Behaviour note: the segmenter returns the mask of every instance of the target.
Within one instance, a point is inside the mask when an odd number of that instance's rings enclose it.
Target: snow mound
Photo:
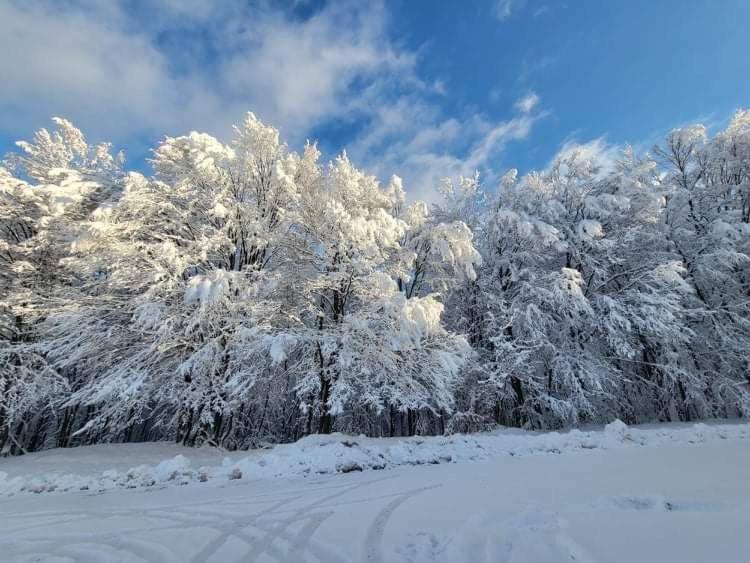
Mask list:
[[[615,442],[623,442],[629,439],[628,426],[617,418],[615,421],[605,426],[604,433],[609,439]]]
[[[316,435],[304,438],[295,443],[281,445],[262,453],[255,453],[241,459],[226,457],[221,464],[195,467],[187,457],[181,454],[153,465],[144,464],[125,470],[110,469],[94,475],[47,473],[11,476],[0,470],[0,495],[77,491],[103,491],[120,488],[139,488],[244,479],[271,479],[388,469],[399,466],[473,462],[512,456],[562,454],[574,451],[668,445],[686,445],[726,439],[743,440],[750,438],[750,424],[724,424],[666,425],[655,427],[630,427],[617,419],[602,430],[541,433],[508,429],[482,434],[407,438],[403,439],[355,437],[342,434]]]

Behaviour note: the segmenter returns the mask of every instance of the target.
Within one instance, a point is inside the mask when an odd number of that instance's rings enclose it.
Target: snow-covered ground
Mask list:
[[[206,448],[195,450],[167,444],[106,445],[44,452],[0,461],[0,561],[349,561],[672,562],[744,561],[750,551],[750,486],[746,477],[750,461],[750,424],[668,425],[635,428],[616,423],[601,431],[538,434],[507,430],[472,436],[401,439],[372,439],[341,436],[313,437],[268,451],[230,454]]]

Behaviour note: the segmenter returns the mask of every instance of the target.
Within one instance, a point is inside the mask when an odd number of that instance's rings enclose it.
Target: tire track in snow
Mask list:
[[[377,479],[370,480],[345,487],[321,499],[316,500],[301,507],[285,519],[276,523],[270,531],[243,556],[242,560],[249,561],[254,561],[262,554],[267,553],[276,539],[287,534],[288,527],[301,520],[306,520],[312,516],[321,519],[317,526],[305,525],[292,543],[292,548],[297,554],[301,554],[307,549],[320,560],[325,563],[341,561],[343,563],[344,559],[326,549],[321,548],[313,543],[312,536],[324,519],[332,515],[333,511],[327,513],[309,514],[316,508],[325,507],[325,503],[366,487],[389,479],[392,477],[385,477]]]
[[[418,495],[425,491],[441,487],[441,484],[434,485],[411,490],[401,494],[396,498],[387,504],[375,517],[368,531],[365,543],[365,554],[364,559],[375,563],[383,563],[383,558],[382,545],[385,528],[396,509],[409,499]]]

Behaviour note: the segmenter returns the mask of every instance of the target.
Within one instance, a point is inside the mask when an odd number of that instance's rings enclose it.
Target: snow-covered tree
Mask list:
[[[680,400],[673,408],[672,418],[748,415],[748,339],[750,332],[750,305],[748,287],[750,276],[750,220],[748,198],[750,177],[750,111],[738,111],[726,129],[710,140],[704,127],[696,126],[672,131],[663,146],[655,147],[654,152],[666,168],[665,234],[691,288],[687,306],[686,324],[693,337],[684,353],[690,377],[680,383],[677,389]]]
[[[543,171],[504,174],[496,190],[484,191],[478,175],[441,183],[443,202],[432,207],[409,201],[397,175],[385,187],[342,155],[325,165],[316,145],[308,143],[299,155],[279,140],[279,133],[249,113],[228,142],[197,132],[166,138],[152,153],[153,175],[125,171],[123,155],[112,156],[110,144],[91,145],[71,123],[57,118],[54,132],[40,131],[0,167],[0,449],[3,453],[91,442],[172,439],[188,444],[210,442],[234,449],[334,430],[389,435],[477,430],[497,423],[536,428],[563,427],[618,418],[632,422],[750,415],[749,345],[750,330],[750,112],[739,111],[725,130],[712,136],[702,125],[675,130],[648,155],[626,148],[615,163],[590,150],[566,150]]]
[[[84,230],[83,222],[93,208],[117,192],[123,156],[112,157],[109,144],[90,146],[81,132],[66,120],[55,118],[58,129],[51,133],[44,129],[38,131],[33,142],[18,142],[22,152],[7,159],[9,168],[0,168],[0,288],[4,297],[0,305],[0,387],[3,391],[0,400],[0,447],[21,447],[15,432],[23,433],[38,448],[44,440],[45,426],[51,416],[54,424],[56,402],[61,392],[68,388],[70,374],[60,373],[36,347],[43,337],[39,332],[39,323],[55,312],[79,306],[83,297],[78,290],[86,283],[68,265],[74,242]],[[16,170],[35,184],[13,176],[10,170]]]
[[[190,444],[207,440],[237,448],[258,439],[287,439],[309,431],[331,432],[337,416],[343,429],[375,429],[386,407],[402,411],[448,412],[452,406],[452,385],[471,352],[462,337],[445,331],[440,319],[443,306],[436,295],[400,292],[397,284],[411,274],[421,285],[425,276],[408,269],[430,268],[432,288],[446,288],[453,273],[471,274],[470,260],[476,258],[468,229],[459,223],[410,229],[400,216],[404,195],[396,180],[386,189],[354,167],[344,154],[326,168],[318,164],[320,153],[312,144],[299,156],[280,143],[277,131],[249,115],[228,146],[200,132],[165,140],[153,153],[154,178],[135,173],[112,175],[119,189],[80,204],[67,241],[55,240],[68,278],[57,285],[77,305],[53,307],[38,321],[38,337],[32,348],[56,374],[64,374],[71,393],[58,402],[63,411],[65,440],[115,440],[167,435]],[[41,143],[33,158],[43,163],[72,158],[55,151]],[[80,164],[81,179],[93,168],[83,148],[70,152]],[[102,181],[89,176],[90,193],[104,194]],[[430,245],[425,256],[413,251],[420,244]],[[36,177],[51,177],[35,164]]]

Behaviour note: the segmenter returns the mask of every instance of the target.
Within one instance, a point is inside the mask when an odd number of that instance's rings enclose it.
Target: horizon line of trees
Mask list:
[[[152,153],[153,176],[125,171],[123,153],[113,155],[110,144],[91,145],[72,123],[55,117],[56,130],[39,130],[0,166],[0,454],[93,443],[169,440],[239,449],[335,431],[390,436],[478,431],[499,424],[535,429],[553,429],[621,419],[628,423],[746,416],[750,415],[750,113],[740,110],[724,130],[712,136],[700,125],[676,129],[646,155],[626,148],[615,163],[580,148],[560,154],[548,168],[521,177],[510,169],[495,190],[483,187],[478,176],[443,181],[439,204],[407,203],[401,180],[394,175],[386,186],[355,167],[344,154],[324,165],[314,143],[298,155],[280,141],[278,132],[249,113],[228,144],[202,132],[165,139]]]

